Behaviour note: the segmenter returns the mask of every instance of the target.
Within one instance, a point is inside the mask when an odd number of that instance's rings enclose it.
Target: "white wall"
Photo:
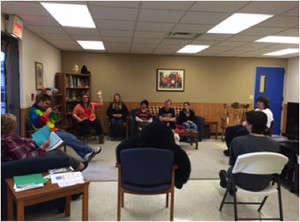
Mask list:
[[[19,41],[20,65],[20,94],[21,108],[26,108],[31,106],[35,102],[31,100],[31,94],[36,95],[37,91],[35,85],[35,62],[39,62],[43,64],[44,74],[44,87],[54,87],[55,83],[55,73],[61,71],[61,51],[55,47],[45,41],[41,38],[34,34],[28,29],[24,28],[23,32],[23,36],[21,41]]]
[[[288,60],[288,66],[286,74],[286,80],[284,98],[285,96],[284,101],[285,103],[290,102],[299,102],[299,57],[295,58],[293,58]]]

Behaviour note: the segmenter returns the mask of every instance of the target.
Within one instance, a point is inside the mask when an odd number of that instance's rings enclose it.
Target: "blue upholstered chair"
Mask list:
[[[171,195],[170,202],[170,221],[172,221],[174,217],[174,193],[175,173],[176,165],[173,165],[174,155],[172,151],[163,149],[153,148],[132,148],[123,150],[120,153],[120,158],[121,162],[117,163],[118,171],[118,212],[117,218],[119,222],[121,219],[121,208],[124,207],[124,193],[128,193],[142,195],[166,194],[166,207],[168,207],[169,201],[169,194]]]

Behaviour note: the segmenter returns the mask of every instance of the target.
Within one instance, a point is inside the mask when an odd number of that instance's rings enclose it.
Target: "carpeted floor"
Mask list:
[[[187,143],[182,142],[181,147],[186,151],[189,156],[191,162],[192,170],[190,179],[217,179],[220,169],[228,169],[228,157],[224,156],[222,151],[226,148],[224,143],[219,140],[211,139],[206,139],[198,143],[198,150],[195,149],[195,146],[191,146]],[[84,177],[91,181],[117,181],[117,170],[115,167],[116,160],[115,155],[115,149],[119,142],[113,141],[109,141],[105,140],[105,142],[102,146],[102,151],[99,155],[95,156],[91,162],[86,170],[82,172]],[[94,147],[99,146],[95,140],[86,140],[85,142]],[[72,155],[76,156],[76,154],[70,147],[67,152]]]

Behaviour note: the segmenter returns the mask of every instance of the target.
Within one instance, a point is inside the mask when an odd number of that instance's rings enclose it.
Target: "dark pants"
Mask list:
[[[237,126],[233,126],[226,128],[225,134],[225,138],[226,144],[229,150],[230,147],[230,144],[232,140],[236,137],[249,134],[249,133],[246,128],[241,125],[235,125]]]
[[[82,136],[89,134],[89,132],[91,129],[95,129],[96,130],[98,135],[102,135],[102,127],[99,119],[97,119],[93,121],[91,121],[87,119],[87,120],[82,121],[79,125],[80,127],[79,133],[81,137]]]
[[[112,137],[117,136],[124,136],[125,134],[124,125],[123,127],[124,120],[121,118],[111,118],[110,122],[111,124],[111,135]]]
[[[239,186],[244,189],[254,191],[260,191],[266,188],[270,183],[272,179],[272,175],[258,175],[252,174],[238,173],[234,175],[235,184]],[[233,167],[232,166],[228,168],[227,173],[227,177],[230,178],[232,174],[232,169]],[[228,186],[231,186],[229,183]],[[230,189],[232,188],[230,187],[229,187]]]

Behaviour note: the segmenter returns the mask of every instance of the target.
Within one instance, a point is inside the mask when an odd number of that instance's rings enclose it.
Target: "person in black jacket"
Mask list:
[[[126,119],[129,114],[128,108],[127,107],[123,101],[122,102],[121,97],[119,93],[116,93],[113,98],[113,100],[109,106],[107,110],[106,115],[110,118],[111,130],[111,137],[113,138],[119,136],[119,137],[123,137],[124,135],[123,124],[126,123]]]
[[[175,142],[174,135],[171,129],[163,123],[159,122],[155,122],[145,126],[139,135],[135,137],[131,137],[127,139],[122,141],[116,148],[116,157],[118,162],[120,162],[120,154],[121,150],[131,148],[136,148],[151,147],[155,148],[168,149],[174,151],[174,164],[178,164],[178,168],[175,173],[175,184],[176,188],[181,189],[182,187],[189,179],[191,171],[191,165],[188,156],[185,151],[178,146]],[[154,165],[156,160],[153,160]]]
[[[196,118],[195,113],[194,111],[190,109],[190,103],[188,102],[184,102],[184,108],[180,111],[178,120],[179,124],[184,126],[185,127],[187,132],[191,132],[192,131],[197,132]]]

